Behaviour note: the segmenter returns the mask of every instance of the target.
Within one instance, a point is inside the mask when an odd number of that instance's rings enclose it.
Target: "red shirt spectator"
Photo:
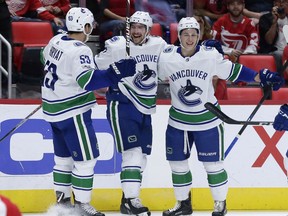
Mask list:
[[[104,19],[100,21],[103,22],[110,20],[114,20],[116,19],[125,21],[126,19],[126,1],[122,0],[101,0],[100,2],[100,6],[104,16],[102,18]],[[134,0],[130,1],[130,15],[134,14],[135,10]]]
[[[67,13],[71,8],[70,1],[68,0],[40,0],[40,1],[45,8],[51,13],[58,17],[65,18],[65,16]]]
[[[194,4],[195,12],[196,15],[206,16],[210,18],[212,22],[212,23],[226,13],[227,13],[226,0],[194,0]]]
[[[25,17],[29,13],[30,15],[35,12],[35,17],[30,17],[33,18],[38,18],[42,20],[54,21],[57,26],[64,26],[63,22],[58,18],[52,14],[47,10],[46,9],[39,0],[6,0],[7,5],[11,15],[14,16]]]
[[[213,35],[214,39],[221,41],[223,50],[225,54],[231,55],[237,58],[242,54],[255,54],[257,53],[259,37],[258,32],[253,22],[247,17],[243,15],[244,5],[244,1],[240,0],[231,0],[227,6],[229,13],[225,14],[214,23],[212,27],[213,31]]]
[[[126,1],[122,0],[101,0],[100,3],[100,8],[101,12],[103,15],[100,20],[100,24],[99,28],[100,32],[100,43],[102,43],[107,39],[113,36],[126,34],[125,33],[126,9]],[[134,14],[135,10],[134,0],[130,0],[130,15]]]

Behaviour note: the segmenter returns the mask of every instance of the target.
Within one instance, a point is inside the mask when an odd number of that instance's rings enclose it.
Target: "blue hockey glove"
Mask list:
[[[274,129],[279,131],[286,130],[287,132],[288,128],[288,105],[286,104],[285,104],[281,106],[279,112],[276,116],[273,124]]]
[[[270,70],[266,69],[262,69],[259,71],[260,75],[260,81],[261,79],[260,85],[263,87],[268,86],[266,85],[272,86],[274,91],[279,89],[284,83],[284,79],[276,72],[271,72]]]
[[[202,45],[210,47],[215,47],[213,48],[217,49],[217,51],[223,55],[224,55],[224,51],[223,51],[221,43],[217,40],[207,39],[209,40],[204,40],[202,43]]]
[[[82,73],[82,76],[79,76],[77,80],[78,83],[83,89],[91,91],[106,87],[117,85],[120,80],[125,77],[132,76],[136,73],[136,61],[132,58],[128,59],[124,59],[117,62],[111,64],[108,69],[104,70],[94,69],[95,70],[89,69],[91,70],[83,71],[86,73]]]
[[[136,73],[136,61],[132,58],[128,58],[130,59],[123,59],[117,62],[111,64],[109,67],[115,74],[118,80],[120,80],[125,77],[132,76]]]

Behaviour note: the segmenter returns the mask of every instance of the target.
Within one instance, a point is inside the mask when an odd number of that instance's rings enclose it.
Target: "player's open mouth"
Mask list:
[[[194,43],[185,43],[189,46],[194,46]]]

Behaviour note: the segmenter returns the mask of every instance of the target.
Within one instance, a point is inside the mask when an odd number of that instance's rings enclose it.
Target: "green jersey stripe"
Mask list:
[[[74,109],[78,107],[83,107],[86,105],[91,104],[91,102],[95,102],[96,99],[94,93],[92,92],[87,92],[87,93],[68,99],[60,101],[53,101],[49,102],[47,101],[43,101],[43,110],[47,113],[53,115]]]
[[[183,122],[187,124],[191,124],[196,123],[206,122],[216,118],[215,115],[208,111],[200,113],[185,113],[175,109],[174,107],[171,107],[169,111],[170,116],[171,118],[181,122]]]

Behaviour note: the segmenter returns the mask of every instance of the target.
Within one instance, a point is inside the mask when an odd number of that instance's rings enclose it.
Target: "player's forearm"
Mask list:
[[[91,91],[99,89],[106,87],[108,87],[119,81],[116,76],[115,78],[112,73],[110,68],[106,70],[94,70],[92,69],[86,72],[81,74],[81,76],[77,78],[77,81],[81,88],[85,89],[86,90]]]
[[[258,72],[255,71],[242,65],[241,71],[237,79],[236,81],[235,79],[235,82],[239,81],[252,82],[260,82],[260,80]],[[236,63],[235,65],[240,65]]]

